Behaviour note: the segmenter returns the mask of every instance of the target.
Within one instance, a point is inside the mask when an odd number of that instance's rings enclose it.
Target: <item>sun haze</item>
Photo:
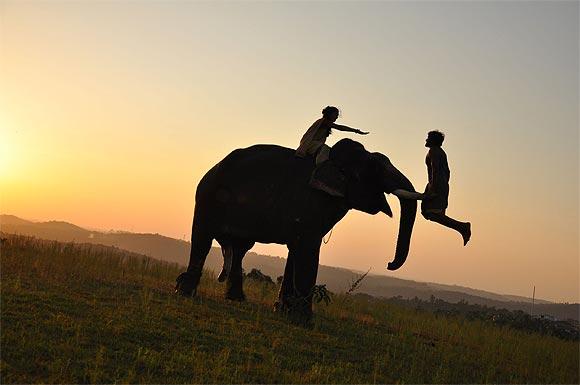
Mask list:
[[[1,57],[0,154],[1,212],[35,220],[62,219],[85,227],[159,233],[182,239],[190,237],[195,188],[204,173],[233,149],[260,143],[273,143],[294,148],[325,105],[335,105],[342,109],[338,122],[371,132],[363,137],[336,131],[329,139],[329,145],[346,136],[360,141],[370,150],[385,153],[421,192],[427,182],[424,141],[428,130],[438,129],[446,133],[444,145],[451,171],[449,215],[471,220],[474,232],[470,244],[464,248],[458,235],[418,216],[407,263],[397,273],[384,270],[394,251],[399,204],[390,197],[396,220],[352,211],[335,228],[330,242],[321,249],[321,263],[417,280],[456,284],[503,293],[530,296],[535,284],[538,297],[558,301],[579,302],[578,219],[579,2],[421,2],[315,3],[243,2],[31,2],[3,1],[0,5],[0,53]],[[255,252],[286,256],[285,246],[256,245]]]

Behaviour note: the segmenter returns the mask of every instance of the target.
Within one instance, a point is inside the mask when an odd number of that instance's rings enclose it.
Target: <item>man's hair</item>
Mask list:
[[[326,117],[330,115],[331,114],[339,114],[339,110],[337,107],[331,106],[326,106],[322,111],[323,116]]]
[[[432,138],[434,144],[440,146],[441,146],[443,142],[445,137],[444,133],[437,130],[433,130],[433,131],[428,132],[428,137]]]

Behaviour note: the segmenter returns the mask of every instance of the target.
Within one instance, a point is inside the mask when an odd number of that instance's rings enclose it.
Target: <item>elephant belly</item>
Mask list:
[[[216,233],[222,236],[250,240],[262,243],[271,243],[286,244],[297,236],[300,230],[302,210],[290,201],[286,194],[279,194],[273,186],[265,186],[257,192],[253,187],[248,189],[240,188],[231,193],[228,202],[223,202],[218,209],[218,221]]]

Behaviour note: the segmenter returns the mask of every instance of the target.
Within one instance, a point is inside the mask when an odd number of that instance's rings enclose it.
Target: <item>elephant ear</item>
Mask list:
[[[387,215],[392,216],[392,212],[387,202],[381,187],[381,182],[376,161],[362,144],[349,139],[342,139],[331,148],[330,155],[330,159],[342,172],[346,178],[346,197],[349,207],[374,215],[381,211],[386,213]]]

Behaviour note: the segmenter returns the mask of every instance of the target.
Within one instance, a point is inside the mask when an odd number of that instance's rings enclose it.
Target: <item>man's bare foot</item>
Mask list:
[[[471,223],[469,222],[467,222],[464,230],[462,233],[463,240],[464,242],[464,246],[466,246],[469,241],[471,237]]]

